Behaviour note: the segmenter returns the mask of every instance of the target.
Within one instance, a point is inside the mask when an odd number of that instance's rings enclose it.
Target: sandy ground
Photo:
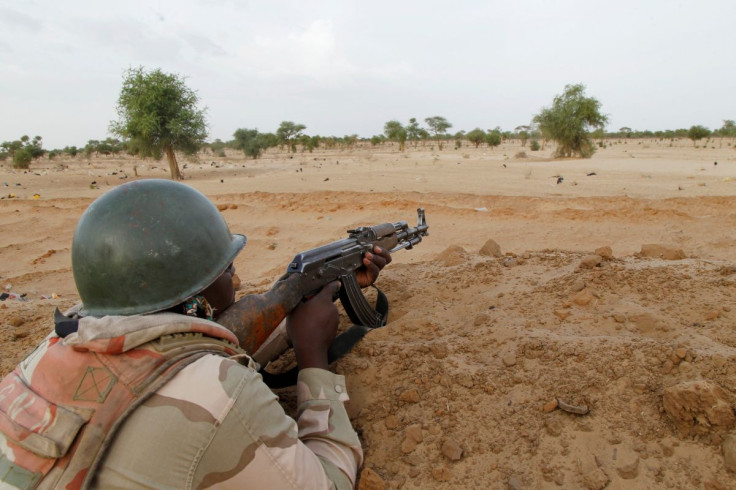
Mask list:
[[[424,146],[401,153],[387,146],[291,155],[274,151],[254,162],[234,153],[223,159],[206,156],[185,165],[186,181],[218,203],[233,232],[247,233],[249,244],[235,263],[243,284],[239,295],[267,290],[295,253],[343,237],[349,227],[401,220],[415,221],[417,207],[425,207],[431,235],[413,251],[398,251],[378,282],[392,303],[389,325],[370,334],[334,369],[346,375],[351,396],[349,412],[364,444],[365,462],[360,488],[736,488],[735,457],[736,342],[736,142],[713,140],[695,149],[690,141],[615,141],[588,160],[552,160],[549,149],[534,153],[512,142],[495,149],[434,150]],[[136,178],[167,177],[164,163],[121,158],[40,162],[26,172],[0,167],[0,284],[7,293],[26,294],[22,300],[11,297],[0,303],[0,374],[6,374],[49,330],[53,310],[77,303],[70,263],[70,243],[77,219],[92,200],[114,186]],[[279,394],[292,411],[293,393],[283,389]]]

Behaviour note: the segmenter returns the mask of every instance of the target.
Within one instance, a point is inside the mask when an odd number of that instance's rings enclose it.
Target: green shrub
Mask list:
[[[540,145],[538,141],[536,140],[531,140],[529,144],[531,152],[532,151],[539,151],[540,149]]]
[[[28,169],[33,158],[33,152],[28,148],[24,147],[16,151],[13,157],[13,163],[15,168]]]

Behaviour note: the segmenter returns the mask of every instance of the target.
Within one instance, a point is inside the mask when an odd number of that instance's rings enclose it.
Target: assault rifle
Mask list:
[[[418,222],[416,227],[409,227],[406,221],[387,223],[348,230],[348,237],[298,254],[290,262],[285,273],[267,293],[244,296],[218,316],[217,321],[234,332],[240,342],[240,346],[251,354],[255,353],[287,315],[304,299],[316,294],[324,285],[339,279],[342,285],[339,291],[339,298],[351,321],[361,328],[358,339],[368,330],[383,326],[387,321],[388,301],[383,293],[379,291],[376,307],[371,306],[362,293],[354,272],[361,267],[364,254],[373,250],[376,245],[393,253],[404,248],[410,249],[422,241],[422,237],[429,235],[423,207],[417,211]]]

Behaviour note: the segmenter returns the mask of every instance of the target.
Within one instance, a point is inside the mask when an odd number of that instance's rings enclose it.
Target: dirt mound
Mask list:
[[[521,489],[545,486],[600,488],[614,482],[625,488],[688,487],[735,480],[725,472],[719,438],[733,425],[733,401],[736,352],[723,344],[735,345],[730,308],[721,308],[719,318],[706,320],[713,304],[728,304],[734,281],[722,290],[699,294],[721,278],[716,265],[696,260],[670,268],[644,258],[626,257],[594,270],[577,268],[583,254],[572,252],[530,252],[522,264],[513,268],[503,267],[503,259],[457,251],[453,246],[446,252],[453,260],[395,266],[381,284],[399,310],[387,326],[368,335],[350,356],[338,363],[338,370],[346,375],[351,389],[350,413],[361,432],[372,480],[378,475],[390,487],[419,488],[472,488],[480,482],[519,482]],[[717,407],[702,395],[694,408],[679,388],[684,383],[703,387],[717,383]],[[683,424],[699,428],[706,446],[676,429]],[[581,305],[573,300],[581,284],[594,299]],[[681,471],[684,463],[693,472]],[[673,418],[670,413],[689,414]],[[687,296],[687,305],[677,300]]]

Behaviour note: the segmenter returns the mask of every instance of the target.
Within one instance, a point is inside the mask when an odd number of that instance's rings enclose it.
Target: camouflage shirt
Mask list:
[[[306,369],[299,373],[297,386],[298,416],[296,422],[286,415],[275,396],[262,381],[248,357],[246,366],[240,363],[245,356],[226,357],[222,352],[201,355],[178,371],[127,415],[96,468],[91,484],[96,488],[254,488],[352,488],[362,459],[362,449],[342,403],[348,399],[343,377],[320,369]],[[61,340],[52,334],[19,368],[20,381],[40,393],[44,393],[43,365],[47,346],[57,344],[68,347],[72,359],[81,352],[88,352],[110,367],[117,353],[137,363],[159,355],[161,336],[196,330],[232,341],[231,334],[215,323],[197,319],[195,327],[186,324],[184,315],[158,314],[126,317],[87,318],[80,321],[79,331]],[[22,455],[9,446],[0,443],[0,458],[15,471]],[[119,381],[125,383],[125,370],[116,372]],[[0,474],[0,486],[9,481]],[[0,433],[0,442],[7,440]],[[46,488],[47,478],[40,486]]]
[[[205,488],[215,485],[219,488],[289,488],[293,489],[352,488],[362,457],[360,443],[342,403],[347,400],[344,377],[319,369],[305,369],[300,372],[297,388],[299,409],[297,423],[286,415],[277,398],[265,385],[255,371],[232,360],[211,355],[202,358],[186,368],[129,416],[99,467],[95,486],[102,488],[150,487],[160,489]]]

